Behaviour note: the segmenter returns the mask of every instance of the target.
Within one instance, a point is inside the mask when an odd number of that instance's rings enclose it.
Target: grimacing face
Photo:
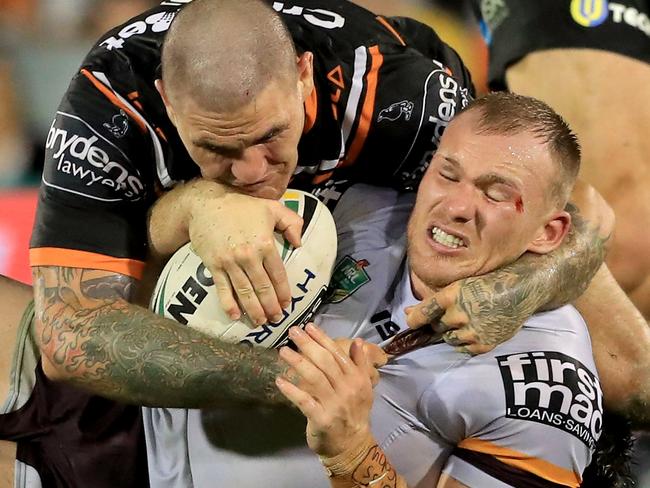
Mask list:
[[[549,184],[557,169],[545,145],[528,132],[512,135],[476,134],[479,113],[475,109],[457,116],[447,128],[420,185],[408,228],[409,260],[414,290],[434,290],[462,278],[483,274],[513,261],[527,250],[540,253],[549,252],[559,246],[568,229],[570,218],[564,210],[556,210],[547,196]]]
[[[297,165],[298,155],[297,148],[305,123],[304,102],[313,88],[310,53],[306,60],[301,57],[298,61],[298,78],[295,82],[280,80],[270,82],[249,104],[235,110],[219,111],[205,109],[189,98],[172,107],[159,86],[169,114],[190,156],[199,167],[203,178],[225,184],[244,194],[261,198],[278,199],[285,191]]]

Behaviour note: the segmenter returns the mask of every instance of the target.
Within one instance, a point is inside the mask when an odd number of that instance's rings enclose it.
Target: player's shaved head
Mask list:
[[[236,108],[247,104],[271,82],[288,83],[286,87],[294,87],[293,82],[297,79],[296,56],[295,48],[289,32],[278,15],[267,5],[259,0],[194,0],[177,14],[164,41],[162,53],[162,74],[167,96],[173,104],[182,103],[182,97],[191,97],[193,101],[206,108],[223,109]]]

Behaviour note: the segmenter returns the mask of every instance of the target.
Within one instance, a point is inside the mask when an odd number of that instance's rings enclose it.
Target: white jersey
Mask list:
[[[445,344],[437,344],[403,355],[382,368],[371,416],[372,432],[394,466],[412,488],[434,486],[442,470],[469,486],[486,487],[529,486],[578,486],[601,430],[602,399],[585,324],[573,307],[566,307],[532,317],[515,337],[488,353],[475,357],[459,353]],[[293,410],[252,407],[210,410],[144,409],[151,482],[152,488],[227,487],[329,488],[329,482],[315,455],[305,446],[305,420]],[[357,184],[345,192],[334,211],[339,237],[339,249],[330,298],[315,320],[331,336],[361,337],[373,343],[384,343],[406,326],[404,308],[418,302],[412,294],[406,260],[406,225],[416,196]]]

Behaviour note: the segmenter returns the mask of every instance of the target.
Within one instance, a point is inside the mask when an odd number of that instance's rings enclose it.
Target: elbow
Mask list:
[[[650,430],[650,373],[639,371],[635,368],[629,367],[629,374],[619,376],[615,385],[614,384],[604,385],[603,391],[605,400],[605,407],[617,414],[622,416],[630,421],[635,428],[646,430]]]
[[[75,358],[73,354],[74,349],[70,340],[69,334],[64,331],[51,331],[46,330],[42,322],[36,320],[34,325],[36,334],[39,339],[35,341],[39,349],[42,368],[45,375],[49,380],[56,381],[72,381],[75,377]]]
[[[44,374],[49,380],[56,381],[62,381],[71,380],[72,378],[70,374],[71,369],[67,363],[67,354],[61,354],[61,351],[65,351],[65,346],[58,340],[53,339],[45,343],[40,344],[41,363]]]

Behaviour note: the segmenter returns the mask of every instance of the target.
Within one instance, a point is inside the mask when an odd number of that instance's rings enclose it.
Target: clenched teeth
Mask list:
[[[443,245],[451,248],[455,248],[464,247],[464,243],[463,240],[455,236],[449,234],[437,227],[433,227],[431,232],[433,240]]]

